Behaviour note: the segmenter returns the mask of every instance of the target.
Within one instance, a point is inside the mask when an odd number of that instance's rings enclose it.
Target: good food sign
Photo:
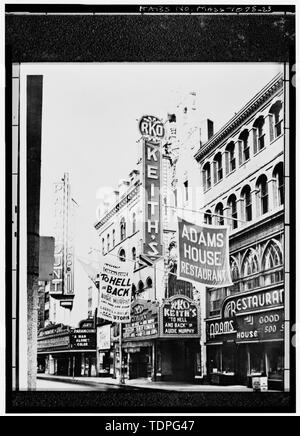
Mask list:
[[[222,304],[221,313],[221,317],[206,322],[207,330],[207,342],[222,341],[234,341],[237,343],[242,343],[246,341],[273,340],[283,340],[284,330],[284,315],[283,311],[284,293],[284,289],[271,289],[267,290],[261,290],[250,292],[243,296],[236,295],[226,298]]]
[[[143,251],[146,256],[153,261],[157,260],[162,256],[161,201],[161,166],[162,162],[161,147],[161,139],[164,135],[164,128],[163,124],[157,117],[151,116],[143,116],[139,124],[140,131],[143,137],[143,175],[144,197],[144,214],[145,218],[144,227],[144,240]]]
[[[161,308],[160,319],[160,337],[189,337],[199,337],[200,333],[200,314],[198,305],[192,300],[187,297],[181,296],[174,296],[164,302]]]

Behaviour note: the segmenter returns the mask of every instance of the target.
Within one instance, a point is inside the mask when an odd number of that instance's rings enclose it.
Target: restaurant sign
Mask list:
[[[177,234],[178,238],[178,267],[177,274],[179,279],[197,282],[212,287],[232,286],[229,262],[229,237],[228,228],[224,226],[198,225],[178,218],[178,230]]]
[[[284,301],[284,289],[270,289],[268,290],[261,290],[252,292],[242,296],[236,296],[228,297],[224,302],[222,308],[222,314],[224,318],[242,315],[249,313],[257,312],[268,309],[283,307]]]
[[[200,333],[200,311],[196,302],[185,296],[174,296],[164,302],[160,309],[160,337],[171,337],[182,338],[199,337]]]
[[[206,328],[206,333],[207,343],[212,342],[223,342],[225,341],[239,343],[247,342],[279,339],[283,339],[284,335],[284,317],[283,310],[279,309],[262,313],[257,313],[250,315],[246,315],[233,318],[228,318],[216,319],[207,321]]]

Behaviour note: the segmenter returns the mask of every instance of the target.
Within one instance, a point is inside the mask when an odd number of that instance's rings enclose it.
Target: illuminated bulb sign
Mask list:
[[[164,128],[163,124],[157,117],[151,116],[144,116],[140,121],[139,126],[140,132],[143,137],[143,174],[144,196],[144,236],[143,253],[152,261],[158,260],[162,255],[162,239],[161,216],[161,176],[162,170],[161,139],[164,135]]]
[[[70,187],[67,173],[61,183],[55,183],[55,189],[54,212],[54,231],[55,243],[54,256],[53,277],[50,289],[50,294],[55,297],[60,298],[67,295],[73,297],[74,295],[74,254],[73,233],[72,224],[74,217],[73,203],[71,205]]]

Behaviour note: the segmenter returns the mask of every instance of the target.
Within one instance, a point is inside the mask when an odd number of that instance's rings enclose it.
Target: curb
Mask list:
[[[147,389],[155,391],[160,391],[160,392],[168,390],[169,391],[173,391],[174,393],[174,390],[169,389],[165,389],[148,386],[132,386],[124,384],[117,383],[103,382],[97,382],[82,380],[66,378],[62,377],[63,378],[57,378],[49,376],[50,377],[44,376],[46,377],[37,376],[37,379],[42,380],[52,381],[73,384],[77,384],[95,387],[103,385],[114,386],[119,387],[126,390],[136,390]]]

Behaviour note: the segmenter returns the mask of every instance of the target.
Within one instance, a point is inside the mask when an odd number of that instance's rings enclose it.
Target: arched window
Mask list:
[[[267,285],[279,282],[283,280],[283,258],[282,249],[280,244],[277,240],[273,240],[268,243],[264,252],[262,264],[263,270],[267,272],[264,275],[264,285]]]
[[[222,203],[218,203],[215,209],[215,215],[216,213],[215,220],[216,224],[219,225],[224,225],[224,212],[223,205]]]
[[[103,237],[102,239],[102,253],[104,256],[105,252],[105,241]]]
[[[148,277],[146,280],[146,287],[148,288],[152,288],[153,283],[151,277]]]
[[[274,185],[274,201],[276,206],[278,207],[284,204],[284,184],[283,167],[283,163],[281,162],[275,166],[273,173]]]
[[[269,207],[268,192],[268,185],[267,178],[265,175],[261,175],[258,179],[256,184],[257,192],[257,203],[258,215],[262,215],[268,212]]]
[[[132,299],[135,299],[136,297],[137,292],[136,287],[133,283],[132,286]]]
[[[122,247],[119,252],[119,259],[121,262],[125,262],[126,260],[126,254],[124,249]]]
[[[207,190],[211,188],[211,171],[210,164],[208,161],[203,167],[203,184],[204,190]]]
[[[238,265],[236,259],[233,257],[231,257],[230,260],[231,280],[232,278],[233,285],[231,288],[231,292],[234,293],[239,292],[239,285],[238,281],[240,280],[240,275]]]
[[[265,135],[264,128],[265,120],[263,116],[259,116],[255,121],[253,125],[253,148],[254,154],[261,150],[265,147]]]
[[[229,209],[228,211],[229,225],[231,229],[234,229],[238,227],[237,214],[237,205],[236,196],[233,194],[229,197],[228,201],[228,205]]]
[[[247,129],[244,129],[239,136],[238,140],[239,146],[239,164],[241,165],[250,159],[250,151],[248,139],[249,137],[249,133]]]
[[[259,264],[258,257],[255,250],[253,249],[249,249],[244,259],[242,266],[242,274],[244,279],[248,277],[250,279],[244,280],[244,291],[249,290],[255,288],[259,286]]]
[[[226,174],[228,174],[233,171],[234,171],[236,167],[235,150],[235,145],[233,141],[231,141],[226,147],[225,152],[226,150]]]
[[[246,221],[251,221],[252,219],[252,204],[251,193],[251,189],[249,185],[245,185],[247,186],[244,186],[241,192],[241,196],[243,203],[243,219]]]
[[[107,234],[107,251],[110,251],[110,236],[111,235]]]
[[[212,224],[212,217],[211,210],[207,210],[204,215],[204,223],[207,224]]]
[[[275,268],[283,265],[283,258],[282,251],[280,247],[278,242],[270,241],[272,242],[269,242],[265,250],[263,258],[263,269],[266,270]]]
[[[136,213],[134,212],[132,216],[132,232],[135,233],[136,231]]]
[[[278,101],[272,105],[269,112],[270,116],[270,141],[272,141],[282,134],[283,130],[283,116],[282,112],[283,106],[281,101]]]
[[[126,237],[126,225],[125,218],[123,217],[120,222],[120,238],[122,242]]]
[[[113,229],[112,232],[112,246],[115,247],[115,229]]]
[[[220,152],[216,154],[213,161],[214,169],[214,183],[218,183],[223,177],[222,159],[222,155],[221,152]]]
[[[144,285],[143,281],[140,280],[138,284],[138,291],[141,292],[144,290]]]
[[[135,261],[136,259],[136,249],[134,246],[132,249],[132,260]]]

